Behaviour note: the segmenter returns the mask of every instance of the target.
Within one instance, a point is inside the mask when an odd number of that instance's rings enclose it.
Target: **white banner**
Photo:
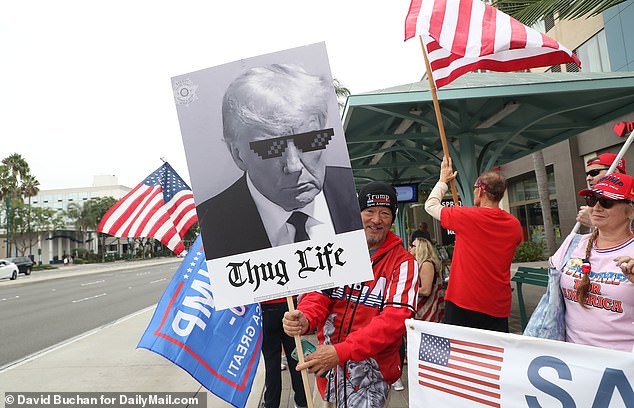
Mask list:
[[[445,407],[533,407],[581,407],[604,408],[621,407],[634,408],[634,353],[629,353],[536,338],[420,321],[410,319],[406,321],[409,389],[409,406],[414,408]]]
[[[367,269],[370,262],[367,246],[360,246],[358,242],[365,243],[365,234],[362,230],[335,235],[323,241],[314,240],[215,259],[207,261],[216,308],[220,310],[236,306],[248,304],[365,281],[373,278]]]

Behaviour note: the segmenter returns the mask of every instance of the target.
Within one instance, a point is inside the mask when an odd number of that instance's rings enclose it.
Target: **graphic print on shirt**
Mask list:
[[[622,303],[622,299],[613,299],[602,294],[602,285],[613,285],[617,286],[626,281],[627,277],[622,273],[610,271],[606,272],[600,272],[592,271],[589,273],[590,283],[586,305],[590,307],[601,309],[616,313],[623,313]],[[564,267],[563,274],[570,276],[574,279],[574,288],[562,288],[564,298],[573,302],[578,302],[576,290],[580,283],[583,276],[582,269],[582,258],[571,258]]]
[[[342,300],[346,300],[351,303],[355,304],[359,304],[370,307],[375,308],[381,307],[384,301],[387,283],[387,279],[382,276],[377,279],[372,290],[370,286],[364,283],[357,283],[351,286],[352,291],[349,294],[346,290],[347,287],[339,287],[334,289],[330,295],[331,299]]]
[[[373,357],[359,362],[350,361],[345,364],[346,374],[342,367],[338,365],[326,374],[327,384],[324,400],[336,404],[338,408],[379,408],[383,407],[387,398],[389,387],[384,380],[377,361]],[[335,332],[334,321],[337,315],[333,313],[329,315],[323,327],[324,344],[332,344],[331,339]]]

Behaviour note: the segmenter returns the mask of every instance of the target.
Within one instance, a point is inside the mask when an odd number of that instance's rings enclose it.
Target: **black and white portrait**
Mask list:
[[[355,232],[363,234],[355,188],[324,44],[317,44],[254,58],[173,78],[173,85],[206,257],[210,261],[223,258],[223,265],[237,255],[287,246],[291,255],[298,247],[292,245],[310,240],[320,248],[331,242],[331,252],[335,250],[337,235]],[[286,275],[276,283],[288,291],[293,285]],[[243,271],[233,268],[235,281],[243,278]],[[259,276],[266,281],[267,275],[262,271]]]

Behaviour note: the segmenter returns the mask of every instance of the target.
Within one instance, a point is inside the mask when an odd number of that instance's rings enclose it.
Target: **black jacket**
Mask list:
[[[197,206],[197,210],[206,258],[211,259],[269,248],[271,244],[254,201],[249,192],[245,174],[232,185],[222,192]],[[336,234],[362,229],[359,206],[352,181],[352,170],[349,168],[328,166],[326,170],[323,189]]]

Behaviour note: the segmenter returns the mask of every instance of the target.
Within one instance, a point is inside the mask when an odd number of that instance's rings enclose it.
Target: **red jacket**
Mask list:
[[[323,291],[307,293],[302,296],[298,307],[308,319],[311,331],[317,327],[319,344],[333,344],[337,352],[341,364],[339,373],[346,372],[346,363],[373,359],[380,370],[381,378],[388,385],[400,378],[402,369],[399,352],[405,330],[404,320],[413,316],[415,312],[418,287],[418,267],[414,258],[403,248],[401,239],[389,231],[387,238],[371,258],[374,275],[374,280]],[[327,378],[317,378],[317,384],[323,397],[327,384]]]

